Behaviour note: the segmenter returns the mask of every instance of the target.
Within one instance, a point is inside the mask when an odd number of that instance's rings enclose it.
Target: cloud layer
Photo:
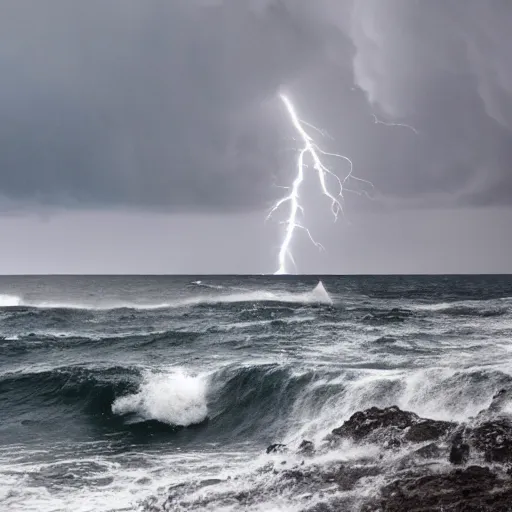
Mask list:
[[[512,4],[504,0],[357,0],[248,0],[192,0],[185,2],[119,0],[76,2],[49,0],[43,4],[5,0],[0,12],[0,66],[3,72],[0,93],[0,205],[44,205],[87,208],[130,208],[187,212],[231,212],[266,208],[281,191],[275,186],[288,183],[293,165],[292,132],[277,95],[282,89],[290,93],[305,118],[327,130],[334,140],[325,138],[325,148],[346,153],[353,159],[358,175],[374,182],[379,198],[391,205],[416,205],[421,207],[504,205],[512,199],[512,61],[511,46]],[[375,123],[373,113],[382,121],[414,125],[417,135],[408,128]]]

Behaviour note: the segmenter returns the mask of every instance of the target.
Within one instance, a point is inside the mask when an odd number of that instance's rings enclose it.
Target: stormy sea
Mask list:
[[[509,510],[512,494],[512,276],[279,276],[48,276],[0,277],[0,511],[291,511],[318,512],[362,510]]]

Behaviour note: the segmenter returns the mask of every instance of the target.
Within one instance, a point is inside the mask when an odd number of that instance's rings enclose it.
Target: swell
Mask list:
[[[84,366],[70,366],[30,373],[5,374],[0,377],[0,404],[7,413],[4,417],[14,421],[20,413],[31,411],[34,417],[47,415],[45,409],[51,408],[54,414],[66,416],[82,413],[118,428],[123,415],[116,414],[112,409],[116,400],[136,395],[141,392],[145,382],[158,381],[164,384],[167,377],[172,380],[176,375],[176,371],[162,372],[151,372],[142,368],[118,366],[102,368],[92,368]],[[285,412],[306,382],[311,381],[313,374],[294,377],[289,370],[273,365],[242,368],[232,367],[202,377],[207,385],[208,420],[212,429],[229,430],[230,435],[245,432],[248,421],[252,426],[249,430],[256,429],[259,424],[267,423],[276,410]],[[180,392],[181,380],[174,388],[154,386],[152,402],[166,399],[166,394]],[[141,423],[153,419],[130,416],[125,424]],[[184,403],[185,408],[190,404]]]
[[[0,295],[0,312],[8,312],[12,311],[25,312],[41,310],[46,311],[50,310],[83,312],[127,310],[144,311],[155,311],[187,307],[204,306],[214,306],[234,304],[245,304],[249,303],[282,305],[283,304],[297,304],[328,305],[332,304],[332,300],[320,281],[317,286],[311,291],[299,293],[282,291],[275,292],[262,289],[251,291],[241,291],[234,293],[219,293],[172,297],[168,301],[156,303],[142,303],[114,301],[93,303],[53,302],[48,300],[38,301],[26,301],[20,296]]]
[[[506,316],[509,312],[509,308],[502,306],[482,306],[460,305],[452,305],[437,309],[437,313],[449,316],[458,317],[480,317],[484,318]]]
[[[164,372],[151,372],[138,367],[124,367],[90,368],[82,366],[63,367],[38,373],[6,374],[0,377],[0,407],[3,412],[3,430],[19,431],[26,421],[45,423],[45,434],[53,430],[65,436],[70,434],[67,426],[72,424],[99,429],[103,432],[136,434],[147,442],[157,440],[156,434],[179,441],[224,442],[256,441],[264,444],[271,440],[284,438],[291,432],[324,433],[354,412],[365,407],[399,405],[429,416],[441,418],[466,418],[484,408],[497,389],[512,385],[512,377],[495,370],[474,369],[463,372],[440,370],[410,373],[349,369],[341,371],[324,370],[296,373],[291,367],[275,365],[229,366],[209,374],[197,375],[180,374],[174,369]]]
[[[396,307],[386,308],[374,306],[361,306],[348,308],[344,311],[358,317],[363,321],[387,322],[400,321],[404,321],[410,318],[436,318],[440,315],[458,317],[458,316],[473,317],[493,317],[504,316],[510,313],[510,309],[507,305],[501,304],[497,304],[492,301],[488,303],[481,303],[470,302],[462,303],[458,302],[448,303],[437,303],[405,307]]]
[[[131,333],[107,336],[100,336],[92,333],[88,335],[57,333],[40,333],[34,332],[23,335],[8,336],[0,337],[0,357],[8,358],[31,353],[35,351],[75,349],[77,350],[97,348],[103,346],[109,349],[122,348],[123,350],[165,347],[170,347],[193,343],[202,336],[201,332],[181,330],[168,330],[137,334]]]

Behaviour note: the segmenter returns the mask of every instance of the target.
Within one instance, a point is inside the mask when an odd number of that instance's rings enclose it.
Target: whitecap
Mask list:
[[[23,303],[21,297],[14,295],[4,294],[0,294],[0,307],[10,307],[19,306]]]
[[[208,413],[206,396],[207,388],[206,378],[202,376],[192,376],[181,370],[170,373],[147,373],[139,389],[136,393],[117,398],[112,405],[112,413],[121,415],[134,414],[142,421],[149,420],[154,420],[171,425],[182,426],[187,426],[200,423],[206,419]]]

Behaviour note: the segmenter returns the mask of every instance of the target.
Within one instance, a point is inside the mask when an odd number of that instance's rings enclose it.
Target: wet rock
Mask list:
[[[420,418],[415,413],[403,411],[395,406],[382,409],[375,407],[362,411],[357,412],[350,417],[342,426],[333,430],[332,434],[339,437],[352,439],[358,441],[363,439],[376,430],[386,428],[394,428],[400,430],[407,428],[418,422]]]
[[[374,511],[395,512],[458,511],[462,512],[509,511],[512,498],[512,481],[499,479],[496,474],[486,467],[472,466],[463,470],[459,469],[446,474],[439,473],[427,475],[405,477],[396,481],[382,489],[381,498],[375,503],[369,504],[362,508],[366,512]]]
[[[512,389],[502,388],[493,397],[490,404],[487,408],[480,411],[475,418],[477,422],[493,421],[498,418],[506,417],[511,418],[512,416]]]
[[[303,440],[299,446],[298,449],[298,453],[309,455],[313,453],[314,453],[315,449],[314,444],[313,442],[307,440]]]
[[[391,437],[391,438],[385,441],[384,443],[384,447],[391,450],[394,449],[399,449],[402,445],[402,441],[397,437]]]
[[[415,512],[442,511],[449,512],[512,511],[512,420],[505,417],[478,418],[465,425],[422,418],[412,412],[402,411],[397,406],[385,408],[374,407],[354,414],[330,435],[339,444],[344,438],[363,443],[377,443],[380,449],[363,450],[358,458],[342,461],[333,457],[306,460],[306,454],[314,453],[315,447],[311,441],[303,440],[296,452],[303,454],[302,463],[284,462],[269,457],[269,464],[255,471],[265,474],[264,493],[300,497],[302,512],[335,512],[353,510],[372,512]],[[168,492],[167,508],[157,510],[177,510],[181,499],[193,490],[207,485],[212,492],[204,493],[204,502],[197,502],[198,511],[235,502],[241,510],[261,503],[262,487],[258,484],[240,491],[238,484],[227,490],[225,485],[214,488],[222,481],[210,478],[191,487]],[[290,451],[285,444],[275,443],[266,448],[267,453],[281,453]],[[490,467],[466,466],[469,461],[483,463],[484,458]],[[323,444],[318,449],[321,453],[332,448]],[[397,453],[389,454],[384,449],[398,449]],[[375,490],[375,494],[369,495],[369,486]],[[446,463],[447,458],[456,467]]]
[[[376,476],[381,472],[380,468],[375,465],[371,465],[351,466],[347,464],[342,464],[335,472],[323,476],[326,482],[335,482],[338,486],[340,490],[345,491],[352,490],[361,479]]]
[[[427,459],[434,458],[440,458],[444,456],[447,451],[444,450],[435,443],[431,443],[424,446],[413,452],[413,454],[419,457]]]
[[[455,428],[456,424],[451,422],[431,420],[427,419],[412,425],[406,434],[404,439],[407,441],[417,443],[436,440],[446,435],[451,430]]]
[[[504,409],[512,403],[512,389],[500,389],[493,397],[491,403],[488,409],[491,413],[502,413]]]
[[[492,462],[505,463],[512,462],[512,422],[507,419],[500,419],[498,420],[485,422],[473,429],[469,435],[469,439],[471,443],[477,450],[483,452],[486,462]]]
[[[468,444],[462,441],[462,437],[453,442],[450,450],[449,459],[450,462],[455,465],[460,465],[464,464],[468,461],[470,453],[470,448]]]
[[[276,453],[284,453],[288,450],[286,444],[274,443],[267,447],[266,452],[267,454]]]

